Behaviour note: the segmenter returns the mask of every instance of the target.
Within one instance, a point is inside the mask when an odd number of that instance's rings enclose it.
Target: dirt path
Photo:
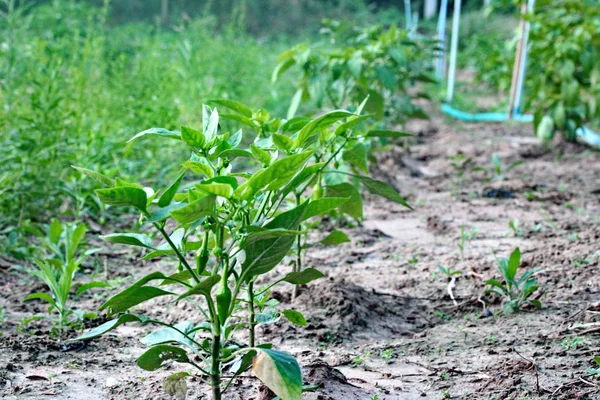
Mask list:
[[[323,384],[315,392],[304,394],[306,399],[382,400],[429,398],[507,399],[526,398],[600,399],[600,382],[587,372],[600,352],[600,154],[575,146],[561,145],[560,152],[548,151],[529,134],[529,125],[464,125],[438,117],[429,122],[413,122],[408,129],[419,134],[409,156],[399,148],[381,158],[375,174],[396,186],[416,208],[413,212],[371,197],[366,203],[366,221],[362,227],[344,228],[353,242],[335,248],[315,247],[309,252],[306,264],[322,270],[327,277],[302,289],[298,298],[290,305],[290,287],[281,287],[274,295],[287,307],[303,311],[310,325],[306,328],[296,328],[284,323],[259,327],[258,337],[294,354],[300,360],[307,384]],[[63,353],[41,330],[29,336],[15,334],[12,322],[42,310],[40,305],[18,302],[33,288],[11,276],[2,278],[0,289],[10,324],[4,324],[0,347],[0,395],[10,399],[165,399],[160,379],[182,368],[174,364],[155,375],[135,367],[135,359],[143,350],[136,337],[145,327],[125,326],[80,350]],[[501,299],[484,293],[484,280],[499,277],[495,257],[507,257],[516,246],[523,252],[523,270],[538,268],[537,278],[543,290],[541,310],[529,309],[507,316],[501,315]],[[524,161],[501,180],[485,182],[485,174],[473,167],[491,168],[490,157],[497,151],[505,164]],[[133,269],[136,276],[156,269],[156,265],[134,261],[136,255],[126,254],[119,267],[110,267],[111,278],[127,276]],[[258,393],[256,380],[249,376],[236,381],[227,399],[265,399],[269,396]],[[187,315],[185,305],[168,306],[158,302],[143,305],[145,314],[162,314],[167,306],[170,320]],[[473,159],[460,185],[447,157],[460,153]],[[453,288],[456,306],[447,292],[448,279],[439,272],[438,265],[462,271]],[[197,378],[189,382],[188,398],[208,398]],[[470,236],[461,255],[458,246],[462,226]],[[103,299],[98,295],[87,297],[86,306],[97,307]],[[518,219],[520,231],[515,234],[508,228],[509,221]],[[287,268],[281,265],[274,274],[284,275]]]

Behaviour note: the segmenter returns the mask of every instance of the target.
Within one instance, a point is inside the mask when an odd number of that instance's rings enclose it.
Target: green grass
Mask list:
[[[125,180],[169,179],[178,172],[171,162],[187,151],[183,146],[161,147],[150,142],[140,150],[127,145],[126,141],[143,127],[178,128],[180,124],[200,124],[202,102],[216,97],[227,97],[284,114],[293,86],[288,83],[273,88],[270,76],[278,54],[290,44],[269,40],[261,42],[230,27],[219,33],[212,18],[189,19],[174,28],[162,30],[153,24],[139,23],[110,27],[106,22],[108,10],[70,1],[62,1],[33,8],[26,13],[16,10],[0,20],[0,159],[5,160],[0,166],[0,234],[7,235],[30,220],[37,222],[47,221],[49,216],[74,213],[76,218],[88,215],[102,218],[102,208],[90,194],[93,186],[69,166],[77,164],[112,176],[118,169]]]

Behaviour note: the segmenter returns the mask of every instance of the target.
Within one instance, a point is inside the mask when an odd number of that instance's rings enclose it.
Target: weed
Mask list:
[[[462,260],[464,257],[464,253],[466,246],[467,242],[473,239],[476,235],[478,231],[474,228],[469,230],[470,231],[465,231],[465,229],[464,225],[461,225],[461,233],[460,240],[457,246],[458,246],[460,252],[460,256]]]
[[[569,350],[577,348],[577,346],[586,340],[582,337],[574,337],[566,336],[561,343],[561,345],[564,349]]]
[[[393,352],[391,348],[389,348],[384,350],[383,350],[380,355],[382,359],[387,360],[391,359],[393,355]]]
[[[598,368],[588,368],[587,372],[597,379],[600,379],[600,356],[595,356],[594,358],[594,362]]]
[[[519,248],[516,248],[511,254],[509,259],[503,258],[498,261],[498,267],[503,279],[502,283],[496,280],[489,280],[485,283],[493,287],[486,291],[496,293],[505,298],[505,302],[503,307],[503,311],[506,315],[511,312],[519,312],[521,308],[524,304],[530,304],[538,308],[542,305],[540,300],[530,298],[539,288],[533,275],[537,272],[535,269],[524,272],[521,277],[517,278],[518,269],[521,263],[521,254]]]
[[[509,221],[508,225],[512,232],[515,237],[522,237],[524,236],[524,232],[522,228],[520,226],[520,220],[516,219],[514,220]]]
[[[365,351],[364,353],[360,355],[353,358],[352,361],[352,362],[354,366],[358,366],[362,364],[371,356],[371,352],[369,351]]]
[[[523,163],[521,161],[513,163],[505,167],[503,166],[501,158],[498,153],[493,153],[491,159],[492,168],[488,169],[478,167],[473,170],[486,172],[487,176],[485,180],[489,181],[494,180],[504,180],[506,175],[512,170]]]

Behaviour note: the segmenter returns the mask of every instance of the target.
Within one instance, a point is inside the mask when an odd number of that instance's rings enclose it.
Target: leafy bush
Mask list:
[[[136,135],[132,140],[149,135],[185,142],[192,150],[192,157],[183,164],[185,170],[168,188],[158,191],[80,168],[82,172],[109,187],[96,192],[101,201],[110,206],[124,206],[136,209],[144,223],[151,224],[162,236],[164,243],[156,245],[150,237],[136,233],[116,233],[102,237],[107,241],[146,248],[151,252],[143,258],[168,257],[176,260],[178,267],[172,274],[151,273],[103,304],[100,308],[116,318],[79,337],[87,340],[107,332],[126,322],[154,323],[165,327],[143,338],[142,342],[150,347],[138,360],[138,366],[148,370],[157,370],[168,360],[191,364],[210,379],[214,398],[218,400],[234,378],[252,366],[254,373],[281,398],[301,399],[302,383],[299,366],[291,356],[271,349],[269,345],[256,345],[255,324],[272,322],[282,316],[299,325],[306,325],[304,317],[295,310],[276,311],[276,302],[267,300],[270,289],[277,283],[305,284],[324,275],[314,268],[300,269],[300,265],[291,273],[257,290],[254,284],[283,260],[303,233],[305,221],[339,207],[352,199],[335,194],[319,199],[306,199],[301,196],[334,158],[312,162],[325,136],[338,148],[332,153],[337,155],[346,144],[352,123],[362,117],[347,111],[334,111],[318,118],[284,123],[280,135],[266,138],[260,129],[249,149],[241,148],[242,132],[224,133],[219,131],[220,122],[217,110],[203,105],[203,121],[201,131],[183,125],[180,132],[153,127]],[[175,301],[191,301],[205,321],[199,324],[187,321],[172,325],[130,313],[130,309],[148,300],[168,295]],[[363,176],[358,176],[368,190],[388,198],[402,199],[390,185]],[[255,114],[240,103],[221,101],[249,119]],[[242,329],[248,330],[248,346],[242,346],[231,335]],[[180,382],[186,375],[171,375],[168,387],[181,387]],[[183,183],[188,171],[201,176],[202,180]],[[223,387],[221,381],[225,368],[231,373],[232,379]],[[198,365],[188,354],[189,349],[202,361]],[[189,253],[195,253],[195,264],[188,261]],[[273,148],[277,136],[280,144]],[[250,160],[250,165],[238,159]],[[149,285],[158,280],[158,286]]]
[[[532,21],[530,37],[531,43],[529,58],[530,62],[528,78],[528,103],[535,111],[535,124],[537,136],[548,141],[556,131],[562,131],[566,140],[575,141],[577,128],[600,116],[600,52],[600,4],[594,0],[553,0],[539,1]]]
[[[274,82],[287,70],[293,67],[300,70],[300,78],[296,81],[297,90],[292,100],[288,113],[288,119],[294,116],[301,102],[311,100],[319,109],[325,104],[335,109],[353,104],[359,104],[364,98],[368,97],[365,109],[373,114],[377,120],[382,120],[384,116],[393,122],[401,121],[410,117],[427,117],[422,109],[411,102],[414,97],[428,97],[423,93],[411,93],[409,89],[415,82],[434,82],[429,74],[431,70],[431,60],[435,46],[435,41],[410,39],[407,31],[399,29],[394,25],[386,30],[380,26],[359,29],[348,23],[342,23],[335,21],[326,21],[322,32],[328,35],[330,44],[299,45],[282,53],[279,57],[279,63],[272,74]]]

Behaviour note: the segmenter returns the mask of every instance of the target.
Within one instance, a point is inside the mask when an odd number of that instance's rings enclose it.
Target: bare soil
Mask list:
[[[411,121],[406,128],[418,134],[408,153],[401,146],[381,156],[372,173],[395,186],[414,205],[414,212],[372,196],[365,202],[366,220],[361,226],[343,228],[353,242],[336,247],[312,247],[305,264],[323,271],[327,277],[301,288],[298,297],[291,303],[291,286],[279,286],[274,294],[283,309],[292,308],[305,313],[309,326],[301,329],[282,322],[258,328],[259,341],[270,342],[297,357],[302,366],[305,383],[321,386],[302,397],[309,400],[426,399],[456,398],[469,399],[600,399],[600,381],[588,372],[600,352],[600,153],[579,146],[560,142],[550,151],[532,136],[530,125],[492,124],[463,124],[436,116],[430,121]],[[0,397],[11,399],[169,399],[161,387],[163,377],[185,368],[175,363],[155,374],[138,369],[134,361],[144,350],[137,337],[151,328],[133,325],[123,326],[86,346],[65,352],[48,334],[48,326],[38,323],[30,333],[16,333],[16,326],[21,319],[43,311],[42,303],[21,303],[23,296],[40,289],[20,275],[4,273],[0,276],[0,305],[6,308],[7,319],[0,331]],[[502,298],[485,293],[484,280],[499,277],[495,258],[507,257],[516,246],[523,252],[522,270],[536,269],[543,309],[525,308],[519,314],[502,315]],[[100,256],[111,279],[135,278],[161,268],[169,272],[168,265],[137,261],[137,255],[118,247],[105,247]],[[271,399],[255,378],[248,375],[235,381],[226,399]],[[144,304],[141,312],[173,322],[189,316],[193,309],[157,301]],[[521,160],[523,164],[506,173],[503,180],[486,181],[486,174],[474,167],[491,168],[490,157],[497,151],[506,166]],[[473,159],[460,180],[447,158],[461,153]],[[198,378],[190,379],[187,399],[209,399],[208,391]],[[449,280],[438,270],[438,264],[461,271],[449,296]],[[108,294],[94,293],[84,298],[82,308],[95,310]],[[458,246],[463,225],[466,232],[474,232],[461,255]],[[283,276],[289,267],[281,264],[270,277]],[[507,224],[518,219],[521,231],[515,234]],[[314,237],[326,236],[328,222]]]

